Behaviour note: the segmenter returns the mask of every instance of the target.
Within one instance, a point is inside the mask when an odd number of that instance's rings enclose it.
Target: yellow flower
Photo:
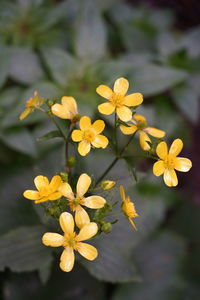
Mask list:
[[[40,176],[35,177],[34,182],[35,185],[38,191],[32,190],[27,190],[23,193],[24,197],[30,200],[34,200],[36,204],[38,203],[45,202],[51,200],[56,200],[60,198],[61,198],[62,194],[58,190],[59,187],[62,183],[61,177],[59,176],[54,176],[51,181],[50,184],[47,177],[39,175]]]
[[[95,259],[98,254],[97,249],[93,246],[89,244],[81,242],[92,238],[97,233],[98,229],[97,224],[93,222],[86,224],[80,231],[78,235],[74,230],[74,220],[71,214],[67,212],[63,212],[60,216],[59,221],[61,228],[64,233],[64,235],[48,232],[43,235],[42,240],[43,244],[47,246],[56,247],[63,246],[64,249],[60,258],[60,268],[65,272],[69,272],[73,269],[75,259],[74,250],[78,251],[82,256],[91,261]]]
[[[163,174],[164,174],[164,181],[166,185],[170,187],[175,186],[177,186],[178,182],[177,176],[175,170],[183,172],[185,172],[189,171],[192,166],[192,162],[189,159],[181,157],[177,157],[177,156],[181,151],[183,147],[183,143],[181,139],[176,139],[172,144],[168,153],[168,148],[166,142],[163,142],[159,143],[156,149],[156,152],[160,159],[153,165],[153,172],[155,176],[159,176]]]
[[[109,180],[105,180],[101,182],[101,188],[104,190],[109,190],[113,188],[116,184],[116,182],[114,181]]]
[[[135,207],[129,196],[127,197],[126,198],[125,192],[123,186],[120,186],[120,193],[122,201],[122,209],[124,214],[128,219],[136,231],[137,229],[132,219],[133,218],[138,217],[138,215],[135,209]]]
[[[108,144],[108,138],[104,136],[99,134],[105,129],[105,124],[103,120],[97,120],[92,124],[91,125],[91,120],[88,116],[83,116],[80,120],[80,121],[79,125],[81,130],[74,130],[72,133],[72,140],[76,142],[79,142],[78,149],[78,153],[79,151],[80,155],[84,156],[89,153],[91,149],[91,145],[97,148],[106,148]]]
[[[26,104],[25,105],[25,110],[20,114],[19,119],[22,120],[24,119],[30,114],[37,108],[38,108],[44,103],[44,99],[43,98],[39,98],[39,95],[37,91],[34,92],[34,97],[27,100]]]
[[[134,115],[131,121],[130,119],[131,124],[127,124],[130,126],[128,127],[124,125],[121,125],[120,128],[122,132],[123,133],[127,135],[135,133],[136,131],[140,131],[139,132],[140,145],[143,150],[148,151],[150,150],[150,145],[147,143],[152,141],[151,140],[148,135],[148,134],[154,137],[158,138],[162,138],[165,136],[165,132],[161,130],[152,127],[148,127],[147,124],[147,122],[145,117],[139,114],[134,114]]]
[[[54,104],[51,108],[52,113],[56,116],[63,119],[67,119],[72,120],[78,115],[77,104],[74,98],[73,97],[69,97],[66,96],[62,97],[61,102],[63,104]]]
[[[68,183],[64,183],[60,186],[59,190],[66,198],[69,202],[69,204],[71,211],[75,211],[75,221],[78,227],[81,228],[86,224],[90,222],[90,219],[87,212],[83,209],[81,205],[85,206],[92,209],[97,209],[101,208],[105,205],[106,201],[105,199],[99,196],[97,196],[93,195],[88,197],[84,197],[84,196],[88,190],[90,185],[91,185],[91,179],[87,174],[83,173],[79,178],[77,183],[76,190],[76,194],[75,196],[73,192],[70,185]]]
[[[117,115],[121,120],[125,122],[129,121],[132,117],[132,112],[130,108],[127,107],[132,107],[140,105],[143,101],[143,97],[141,93],[134,93],[126,96],[127,91],[129,86],[129,81],[124,78],[119,78],[115,81],[114,85],[114,89],[113,90],[107,86],[105,85],[101,85],[97,87],[96,92],[103,97],[109,100],[108,102],[99,105],[98,108],[99,112],[106,115],[109,115],[116,111]]]

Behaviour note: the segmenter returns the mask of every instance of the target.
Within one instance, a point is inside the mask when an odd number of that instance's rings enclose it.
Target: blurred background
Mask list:
[[[198,0],[146,0],[141,1],[105,0],[0,0],[0,177],[0,287],[0,300],[51,299],[112,300],[200,300],[200,294],[200,180],[199,165],[200,161],[199,116],[200,76],[200,4]],[[23,198],[22,194],[25,189],[32,187],[34,177],[39,174],[51,177],[62,169],[63,148],[60,139],[47,140],[39,138],[54,127],[41,112],[36,112],[20,123],[18,119],[19,113],[23,110],[25,101],[37,90],[42,97],[59,99],[63,95],[76,97],[81,113],[96,118],[97,114],[96,107],[102,101],[95,91],[99,84],[107,84],[111,86],[116,78],[125,76],[130,82],[130,92],[143,92],[145,99],[143,107],[140,111],[148,118],[149,124],[167,131],[167,143],[178,137],[184,140],[184,149],[181,155],[192,159],[193,167],[188,174],[178,173],[179,183],[177,188],[170,189],[164,186],[161,178],[155,178],[152,174],[152,163],[147,160],[137,161],[137,182],[132,161],[124,163],[120,162],[108,177],[129,185],[129,194],[135,203],[140,216],[136,221],[139,232],[133,231],[127,220],[123,220],[114,226],[112,234],[104,235],[96,241],[100,257],[94,262],[79,261],[73,271],[67,274],[60,271],[58,265],[60,249],[53,251],[42,245],[40,241],[42,234],[49,228],[48,219],[44,218],[38,206]],[[110,161],[111,154],[97,150],[84,160],[79,157],[77,170],[98,176]],[[136,146],[133,151],[139,151]]]

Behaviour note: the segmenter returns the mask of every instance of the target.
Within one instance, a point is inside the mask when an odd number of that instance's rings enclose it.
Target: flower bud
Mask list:
[[[101,188],[104,190],[109,190],[113,188],[116,184],[116,182],[114,181],[109,180],[105,180],[101,182]]]
[[[101,231],[105,233],[110,233],[112,229],[112,224],[109,222],[105,222],[101,227]]]
[[[63,182],[68,182],[68,174],[64,172],[60,172],[59,174]]]
[[[72,156],[68,157],[68,158],[66,163],[67,167],[71,168],[75,166],[76,162],[76,158]]]

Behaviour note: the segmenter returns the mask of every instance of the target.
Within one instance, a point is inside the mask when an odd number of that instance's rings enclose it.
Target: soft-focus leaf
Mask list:
[[[52,260],[51,253],[50,249],[41,244],[41,239],[42,235],[45,231],[45,228],[41,226],[32,226],[28,227],[23,227],[15,228],[11,231],[2,236],[1,235],[0,244],[1,251],[0,254],[0,269],[3,270],[7,267],[14,271],[20,272],[23,271],[29,271],[38,269],[38,268],[47,264]]]
[[[144,64],[143,68],[138,69],[133,71],[129,78],[130,80],[130,90],[131,88],[142,93],[146,96],[152,96],[165,91],[170,88],[171,88],[180,82],[184,81],[187,77],[187,73],[186,72],[175,69],[165,66],[160,66],[151,64],[147,64],[146,67]]]
[[[42,141],[42,142],[53,138],[62,137],[62,133],[61,135],[60,131],[56,130],[49,132],[42,136],[37,138],[38,141]]]
[[[43,70],[42,70],[38,56],[31,50],[27,48],[20,48],[14,47],[10,49],[12,54],[9,73],[12,79],[25,84],[30,84],[36,81],[41,79],[44,75]]]
[[[9,69],[11,56],[10,49],[8,47],[2,46],[0,48],[0,86],[1,88],[4,84],[6,80],[9,73]]]
[[[200,26],[197,27],[189,31],[188,32],[185,36],[183,42],[186,47],[188,50],[188,54],[192,57],[199,57],[200,53]]]

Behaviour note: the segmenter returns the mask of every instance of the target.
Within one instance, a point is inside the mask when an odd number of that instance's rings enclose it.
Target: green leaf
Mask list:
[[[143,282],[139,283],[121,285],[116,291],[112,299],[113,300],[133,299],[136,300],[147,299],[151,300],[160,299],[165,300],[174,299],[175,295],[182,290],[182,281],[179,277],[178,270],[180,262],[184,254],[184,246],[183,242],[180,238],[169,233],[163,233],[153,238],[148,240],[139,246],[135,251],[133,255],[133,259],[130,265],[135,262],[143,278]]]
[[[7,47],[5,47],[1,46],[0,49],[0,89],[3,86],[7,78],[9,73],[9,69],[11,56],[10,49]]]
[[[37,156],[37,149],[36,145],[35,140],[30,132],[25,128],[15,128],[11,129],[9,129],[5,130],[0,136],[0,139],[8,146],[15,150],[33,157]]]
[[[172,90],[172,93],[173,99],[175,103],[181,111],[191,122],[195,123],[198,121],[199,113],[199,96],[197,92],[191,87],[189,85],[177,87]]]
[[[44,74],[38,57],[33,51],[28,48],[24,48],[14,47],[10,49],[12,54],[9,73],[12,79],[16,80],[18,82],[26,84],[30,84],[44,77]]]
[[[59,83],[62,86],[66,87],[69,79],[73,78],[73,76],[77,75],[78,65],[78,63],[75,58],[65,51],[62,50],[57,48],[45,48],[44,46],[41,50],[45,61],[53,79]]]
[[[197,57],[198,58],[200,54],[200,26],[198,26],[193,29],[188,31],[184,38],[184,44],[188,51],[189,56],[193,57]]]
[[[50,139],[58,137],[62,137],[62,134],[59,132],[61,131],[55,130],[53,131],[52,131],[36,139],[41,142],[42,140],[42,142]]]
[[[22,271],[30,271],[35,270],[50,263],[51,259],[51,252],[49,248],[42,245],[41,238],[45,231],[44,227],[40,226],[31,226],[29,227],[20,227],[13,230],[9,232],[2,236],[1,235],[0,244],[1,251],[0,254],[0,270],[3,271],[5,267],[9,267],[13,271],[21,272]]]
[[[97,9],[95,1],[89,0],[85,0],[80,9],[80,14],[78,18],[78,23],[76,27],[74,44],[75,42],[75,50],[77,55],[81,58],[91,62],[95,61],[103,57],[106,53],[106,29],[102,18]]]
[[[133,71],[129,78],[130,82],[130,90],[132,90],[137,91],[142,93],[146,96],[151,96],[164,92],[179,83],[183,81],[188,77],[186,72],[175,69],[165,66],[160,66],[152,64],[148,64],[143,66],[143,68],[139,69]]]

